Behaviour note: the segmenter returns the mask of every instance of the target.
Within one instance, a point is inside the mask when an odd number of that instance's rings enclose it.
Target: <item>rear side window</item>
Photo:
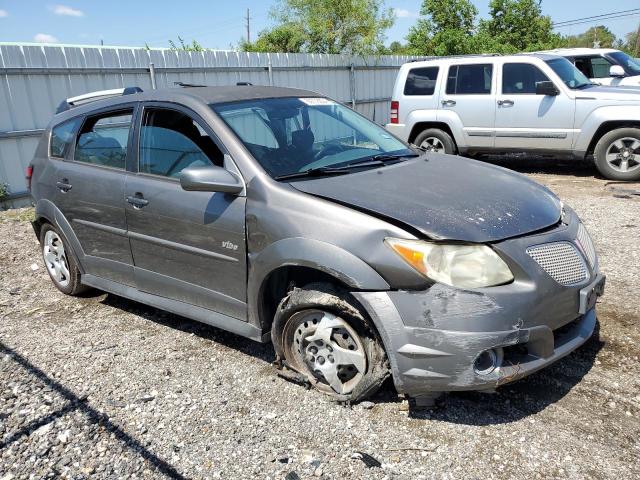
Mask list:
[[[439,67],[427,67],[423,68],[416,68],[409,70],[404,89],[404,95],[433,95],[435,88]]]
[[[50,144],[50,156],[57,158],[65,158],[70,150],[73,140],[76,131],[79,123],[79,119],[72,119],[58,125],[52,129]]]
[[[446,92],[448,94],[491,94],[491,88],[493,64],[473,64],[471,65],[452,65],[449,69]]]
[[[180,111],[158,108],[145,108],[140,138],[139,172],[168,177],[177,178],[186,167],[213,165],[223,166],[224,156],[222,151],[197,121]]]
[[[536,83],[543,81],[548,81],[549,79],[539,68],[532,64],[520,63],[506,63],[503,65],[502,84],[502,94],[536,94]]]
[[[86,118],[77,139],[74,158],[75,161],[125,170],[128,139],[131,125],[133,110],[126,110]]]

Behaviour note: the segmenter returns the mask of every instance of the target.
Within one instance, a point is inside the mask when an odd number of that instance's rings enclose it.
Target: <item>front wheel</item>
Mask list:
[[[276,314],[272,331],[272,339],[277,353],[286,366],[305,376],[315,388],[339,401],[358,402],[375,393],[389,374],[385,353],[375,333],[371,328],[363,315],[348,295],[341,293],[329,286],[315,283],[302,289],[296,288],[281,301]]]
[[[620,128],[607,133],[598,142],[594,150],[594,157],[596,166],[600,173],[606,178],[616,180],[636,180],[640,179],[640,129],[636,128]]]

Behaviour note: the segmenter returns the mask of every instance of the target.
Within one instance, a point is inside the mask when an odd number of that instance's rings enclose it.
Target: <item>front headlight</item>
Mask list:
[[[386,238],[385,243],[406,262],[416,270],[429,279],[455,287],[468,288],[476,288],[487,287],[507,283],[513,280],[513,275],[506,263],[489,247],[485,245],[442,244],[423,241],[391,238]]]

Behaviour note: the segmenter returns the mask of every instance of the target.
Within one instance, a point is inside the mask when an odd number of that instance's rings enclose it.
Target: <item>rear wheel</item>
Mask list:
[[[432,128],[423,131],[415,139],[414,144],[420,148],[426,151],[439,153],[454,154],[456,153],[456,146],[454,141],[448,133],[442,130],[436,128]]]
[[[598,142],[594,150],[594,158],[596,166],[600,173],[606,178],[616,180],[636,180],[640,179],[640,129],[636,128],[620,128],[607,133]]]
[[[68,295],[76,295],[88,289],[80,283],[80,272],[78,268],[77,263],[66,241],[57,229],[50,224],[45,224],[42,228],[40,234],[40,240],[44,262],[50,277],[56,287],[62,292]]]
[[[315,388],[339,401],[360,401],[376,392],[389,373],[384,351],[379,341],[363,315],[349,296],[323,284],[314,284],[301,289],[296,288],[279,304],[272,331],[272,339],[277,353],[287,366],[305,376]]]

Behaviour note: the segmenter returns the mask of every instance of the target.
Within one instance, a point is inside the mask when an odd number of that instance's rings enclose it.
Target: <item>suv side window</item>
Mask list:
[[[439,67],[426,67],[422,68],[416,68],[409,70],[404,89],[404,95],[433,95],[439,70]]]
[[[454,65],[450,66],[448,75],[446,91],[447,94],[491,94],[491,87],[493,64],[470,64],[468,65]]]
[[[536,94],[536,83],[543,81],[548,81],[549,79],[539,68],[534,65],[526,63],[504,63],[502,73],[502,94]]]
[[[177,178],[186,167],[211,165],[224,166],[224,154],[217,145],[201,126],[189,116],[177,110],[158,108],[145,108],[140,135],[139,172],[174,178]]]
[[[133,108],[116,112],[87,117],[80,131],[76,142],[74,160],[80,162],[125,170],[128,141],[132,118]]]
[[[50,156],[56,158],[66,158],[70,150],[70,147],[73,141],[80,119],[76,118],[77,119],[72,119],[62,123],[54,127],[51,132],[50,145]]]
[[[592,78],[609,78],[609,71],[612,64],[605,58],[600,56],[591,58],[591,64]]]

